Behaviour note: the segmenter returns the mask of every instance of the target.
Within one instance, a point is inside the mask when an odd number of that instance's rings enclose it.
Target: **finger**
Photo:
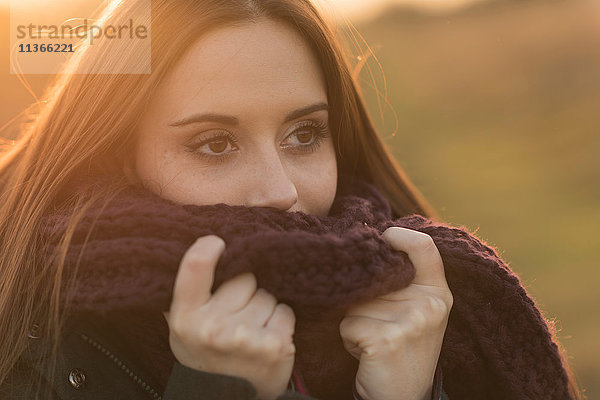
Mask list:
[[[257,285],[256,277],[251,273],[242,273],[224,282],[217,290],[212,297],[211,301],[221,312],[232,313],[242,310],[249,302],[256,293]]]
[[[413,284],[442,287],[447,287],[447,282],[445,276],[443,263],[438,250],[432,238],[427,234],[417,231],[399,227],[390,227],[383,232],[382,236],[393,249],[403,251],[407,253],[416,270],[416,275]]]
[[[367,317],[384,321],[394,321],[400,319],[410,308],[418,305],[418,298],[400,298],[401,293],[396,292],[393,300],[386,300],[379,298],[352,305],[346,311],[345,316]]]
[[[381,330],[387,323],[383,321],[357,316],[346,316],[341,322],[339,326],[339,331],[344,347],[351,355],[360,360],[363,350],[372,349],[374,344],[374,341],[381,336]]]
[[[282,335],[293,335],[295,328],[295,324],[296,320],[294,312],[292,308],[288,305],[284,303],[278,303],[271,317],[268,321],[265,327],[266,329],[277,332]]]
[[[259,327],[264,327],[274,312],[277,304],[276,298],[270,294],[263,288],[259,288],[245,307],[240,310],[236,316],[250,326]]]
[[[171,305],[171,310],[179,310],[181,311],[190,310],[205,304],[211,298],[211,290],[214,278],[214,270],[217,264],[218,259],[225,248],[225,242],[220,238],[213,235],[209,235],[197,239],[186,252],[183,257],[176,278],[173,291],[173,297]]]
[[[370,300],[352,304],[346,310],[345,315],[358,316],[363,316],[386,321],[395,321],[400,319],[413,309],[422,307],[428,310],[428,314],[435,315],[439,314],[446,315],[452,306],[453,302],[452,294],[448,288],[442,288],[433,286],[411,285],[407,287]]]

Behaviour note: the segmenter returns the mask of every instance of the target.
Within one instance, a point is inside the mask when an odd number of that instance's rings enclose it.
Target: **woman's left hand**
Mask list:
[[[416,277],[408,287],[350,307],[340,325],[340,333],[346,350],[360,361],[355,381],[357,392],[364,400],[427,400],[431,398],[433,380],[453,299],[445,277],[443,263],[436,245],[430,236],[424,233],[399,227],[390,227],[381,235],[393,249],[403,251],[407,253],[416,270]]]

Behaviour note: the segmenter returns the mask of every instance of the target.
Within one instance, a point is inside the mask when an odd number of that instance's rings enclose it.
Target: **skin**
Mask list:
[[[234,205],[273,207],[289,211],[300,211],[317,215],[327,215],[336,192],[337,170],[333,141],[327,129],[324,133],[327,137],[319,137],[315,124],[328,125],[328,110],[321,110],[284,122],[288,113],[315,104],[327,104],[326,83],[317,60],[298,34],[285,26],[268,20],[259,23],[220,29],[204,36],[193,45],[167,78],[163,81],[140,122],[136,154],[136,170],[147,186],[164,197],[176,202],[203,205],[222,203]],[[239,122],[235,125],[213,122],[205,122],[174,125],[191,116],[206,113],[214,113],[236,117]],[[189,146],[197,147],[194,154]]]
[[[159,86],[141,120],[137,134],[135,171],[149,189],[177,203],[203,205],[221,203],[233,205],[275,207],[282,210],[324,215],[328,213],[336,192],[337,170],[334,147],[327,128],[328,112],[320,109],[285,122],[288,113],[307,106],[327,102],[325,81],[318,62],[309,47],[293,29],[274,21],[263,19],[255,23],[218,29],[204,36],[193,45]],[[295,354],[293,339],[295,320],[293,310],[257,285],[254,274],[241,274],[225,282],[212,294],[211,289],[217,263],[226,245],[222,239],[210,234],[198,239],[184,254],[177,274],[170,311],[164,313],[170,329],[170,346],[178,361],[191,368],[245,378],[253,384],[261,400],[272,400],[284,392],[291,375]],[[350,307],[340,326],[340,335],[346,349],[360,361],[356,379],[357,390],[366,400],[425,399],[430,396],[433,377],[452,301],[437,248],[426,234],[401,228],[389,228],[382,236],[394,249],[406,251],[417,269],[417,279],[408,288]],[[222,121],[184,123],[191,116],[206,113],[220,114],[237,117],[237,125]]]
[[[408,287],[350,307],[340,325],[340,333],[346,350],[360,361],[355,382],[359,396],[369,400],[384,400],[401,399],[429,400],[432,395],[432,383],[453,301],[453,297],[446,281],[442,259],[432,238],[424,233],[399,227],[390,227],[381,235],[394,250],[405,251],[416,269],[416,277]]]

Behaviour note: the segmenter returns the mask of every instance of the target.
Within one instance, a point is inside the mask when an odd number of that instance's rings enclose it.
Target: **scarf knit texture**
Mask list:
[[[176,360],[169,347],[169,328],[161,312],[169,310],[176,274],[183,255],[198,237],[214,233],[225,240],[226,248],[217,265],[212,292],[228,279],[245,272],[255,273],[258,285],[295,310],[296,322],[294,341],[296,348],[295,370],[300,373],[311,396],[324,400],[349,400],[359,362],[344,349],[339,332],[339,325],[348,306],[407,287],[415,277],[415,270],[406,253],[392,250],[380,236],[391,225],[427,233],[433,238],[443,261],[447,281],[454,299],[439,360],[444,376],[444,388],[450,399],[569,399],[568,380],[554,336],[554,328],[543,316],[514,273],[492,248],[462,227],[454,227],[414,214],[395,219],[389,204],[375,186],[365,180],[340,176],[336,196],[328,216],[316,216],[264,207],[229,206],[224,204],[204,206],[176,204],[143,188],[131,186],[118,194],[103,209],[99,204],[89,208],[74,231],[65,263],[65,276],[75,276],[77,286],[64,288],[61,294],[63,307],[69,304],[69,318],[95,316],[121,337],[131,356],[149,370],[140,373],[163,391]],[[47,214],[43,221],[41,233],[46,245],[43,256],[48,258],[57,246],[73,210],[63,206]],[[104,177],[95,177],[92,184],[102,185]],[[73,272],[81,251],[80,269]]]

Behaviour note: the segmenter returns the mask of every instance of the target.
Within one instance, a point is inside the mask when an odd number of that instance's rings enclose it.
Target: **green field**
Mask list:
[[[556,320],[560,338],[590,399],[600,398],[600,348],[596,341],[600,326],[600,260],[600,87],[600,3],[596,1],[540,1],[494,4],[449,15],[427,16],[400,10],[386,12],[383,17],[357,28],[376,55],[361,70],[360,81],[374,121],[401,164],[446,221],[467,227],[496,248],[519,276],[547,318]],[[362,43],[362,52],[350,45],[353,54],[358,55],[367,50]]]

